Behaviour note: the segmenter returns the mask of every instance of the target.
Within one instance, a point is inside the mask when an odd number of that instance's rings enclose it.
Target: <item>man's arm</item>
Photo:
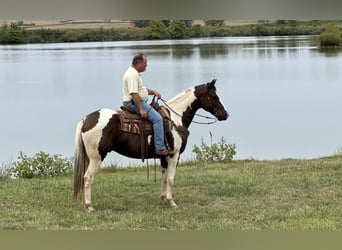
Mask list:
[[[161,95],[158,91],[150,89],[147,89],[149,95],[153,95],[157,96],[158,99],[162,98],[161,97]]]
[[[142,118],[146,119],[147,115],[146,111],[141,104],[140,98],[138,93],[131,93],[132,99],[135,105],[138,107]]]

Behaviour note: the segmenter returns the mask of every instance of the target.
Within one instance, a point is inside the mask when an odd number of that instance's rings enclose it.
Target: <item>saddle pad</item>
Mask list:
[[[144,135],[148,135],[152,134],[153,130],[152,122],[146,120],[142,120],[140,116],[138,114],[134,114],[124,111],[120,111],[118,112],[120,120],[121,130],[121,131],[140,135],[141,133],[141,129],[144,129]],[[140,124],[142,124],[145,126],[142,128],[140,128]]]

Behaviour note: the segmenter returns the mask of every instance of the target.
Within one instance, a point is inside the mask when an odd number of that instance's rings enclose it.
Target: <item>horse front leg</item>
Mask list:
[[[167,176],[167,168],[165,167],[162,168],[161,183],[161,199],[165,200],[166,202],[166,192]]]
[[[173,199],[172,190],[174,183],[174,179],[176,171],[176,169],[178,161],[178,156],[174,155],[172,156],[174,157],[167,157],[167,168],[163,168],[161,184],[161,198],[168,202],[171,207],[176,208],[178,207],[174,200]]]

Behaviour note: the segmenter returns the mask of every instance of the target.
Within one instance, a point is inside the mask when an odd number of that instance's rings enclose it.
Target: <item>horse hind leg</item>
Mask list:
[[[87,170],[83,178],[84,178],[84,205],[85,209],[89,212],[93,211],[95,209],[92,207],[91,196],[91,186],[94,181],[96,173],[97,173],[100,167],[101,163],[101,159],[99,158],[90,158],[89,161],[89,165]]]

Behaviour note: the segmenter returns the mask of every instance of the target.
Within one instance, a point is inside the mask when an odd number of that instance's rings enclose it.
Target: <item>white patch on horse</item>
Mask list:
[[[148,145],[151,145],[152,141],[152,135],[148,135],[147,139]]]
[[[90,130],[82,134],[83,142],[84,140],[85,145],[99,145],[100,139],[101,139],[103,130],[107,125],[112,116],[118,113],[114,110],[108,109],[102,109],[97,112],[100,112],[99,118],[97,124]],[[99,148],[91,146],[93,147],[86,148],[88,155],[91,155],[99,159],[101,158],[98,151],[98,149]]]
[[[174,147],[176,152],[175,153],[172,157],[168,157],[166,158],[167,162],[167,168],[163,170],[162,175],[162,182],[161,197],[167,201],[170,205],[170,206],[175,208],[178,206],[177,205],[173,199],[172,192],[172,188],[174,184],[175,175],[179,156],[179,148],[180,150],[182,144],[182,140],[180,136],[177,131],[173,128],[172,133],[172,134],[174,138]]]
[[[192,87],[181,93],[166,103],[167,105],[172,107],[173,111],[170,112],[171,116],[171,120],[173,120],[174,121],[176,125],[182,125],[182,119],[181,115],[186,111],[188,107],[191,107],[191,104],[197,99],[195,95],[194,94],[195,89],[196,88]]]
[[[177,150],[181,150],[180,149],[182,145],[182,139],[177,131],[173,128],[172,131],[171,130],[174,140],[174,148],[176,148]]]

